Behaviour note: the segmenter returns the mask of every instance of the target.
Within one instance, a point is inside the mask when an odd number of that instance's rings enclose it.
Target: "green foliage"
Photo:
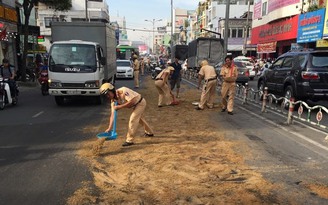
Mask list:
[[[311,12],[321,9],[317,4],[313,4],[309,6],[307,12]]]
[[[39,0],[39,2],[44,3],[49,6],[53,7],[56,10],[61,11],[65,11],[69,10],[72,6],[71,0]]]

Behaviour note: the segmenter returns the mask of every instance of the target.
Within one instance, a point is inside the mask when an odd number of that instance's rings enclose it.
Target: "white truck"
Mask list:
[[[107,24],[100,22],[52,22],[51,28],[52,36],[52,44],[49,53],[49,94],[54,96],[56,102],[59,106],[64,104],[65,99],[77,96],[95,97],[99,105],[102,101],[99,91],[100,86],[106,82],[114,83],[116,71],[116,42],[114,29]]]

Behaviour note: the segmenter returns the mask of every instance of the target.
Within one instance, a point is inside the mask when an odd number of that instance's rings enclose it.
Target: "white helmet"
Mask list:
[[[112,84],[108,83],[104,83],[100,88],[100,93],[101,95],[105,95],[110,91],[114,91],[115,89],[115,88]]]

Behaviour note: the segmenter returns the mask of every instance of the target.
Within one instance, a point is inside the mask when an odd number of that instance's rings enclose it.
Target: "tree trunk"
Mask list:
[[[31,11],[34,6],[35,2],[35,0],[24,0],[23,5],[25,21],[23,27],[24,40],[23,47],[22,64],[22,68],[21,72],[22,76],[22,81],[25,82],[26,80],[26,64],[28,48],[28,44],[29,28],[29,22]]]
[[[25,24],[23,26],[23,32],[24,36],[23,47],[22,64],[22,71],[21,69],[22,81],[25,82],[26,80],[26,71],[27,67],[26,64],[28,48],[28,44],[29,28],[29,16],[26,16],[25,14]]]

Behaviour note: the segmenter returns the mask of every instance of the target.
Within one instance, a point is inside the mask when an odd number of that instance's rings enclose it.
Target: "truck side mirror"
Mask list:
[[[105,57],[101,57],[100,61],[101,65],[106,65],[106,58]]]

